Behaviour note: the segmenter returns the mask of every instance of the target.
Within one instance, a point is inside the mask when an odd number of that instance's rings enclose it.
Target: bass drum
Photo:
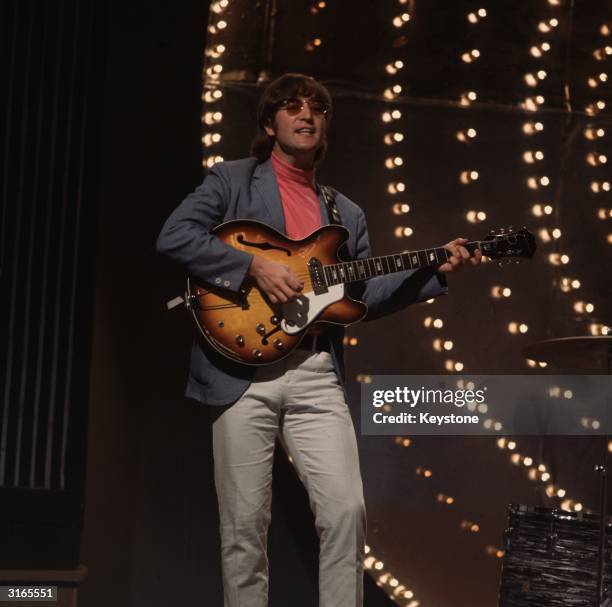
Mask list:
[[[591,607],[596,604],[600,520],[598,515],[512,504],[508,510],[508,527],[505,533],[505,553],[502,572],[499,607]],[[612,527],[609,519],[606,528],[606,546],[604,580],[607,588],[611,588],[612,576],[610,558],[612,543]]]

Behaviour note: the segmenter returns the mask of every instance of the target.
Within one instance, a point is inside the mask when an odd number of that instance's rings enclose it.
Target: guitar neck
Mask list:
[[[389,274],[405,270],[411,270],[429,267],[437,267],[448,261],[450,255],[444,247],[431,248],[377,257],[373,257],[323,266],[324,275],[328,286],[344,283],[349,283],[366,280],[373,277]],[[473,241],[465,244],[466,249],[472,254],[479,248],[486,255],[488,241]]]

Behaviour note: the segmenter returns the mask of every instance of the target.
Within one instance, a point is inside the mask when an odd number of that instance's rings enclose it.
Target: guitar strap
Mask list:
[[[328,186],[323,185],[319,185],[319,189],[322,191],[323,197],[327,210],[329,219],[331,224],[342,225],[342,221],[338,210],[335,201],[335,191]]]

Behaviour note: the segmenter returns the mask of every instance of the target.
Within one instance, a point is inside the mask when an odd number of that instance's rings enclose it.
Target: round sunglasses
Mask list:
[[[302,111],[307,102],[313,114],[320,115],[327,115],[328,111],[328,106],[322,101],[314,99],[303,99],[296,97],[292,97],[281,100],[277,105],[277,109],[284,109],[289,115],[294,116]]]

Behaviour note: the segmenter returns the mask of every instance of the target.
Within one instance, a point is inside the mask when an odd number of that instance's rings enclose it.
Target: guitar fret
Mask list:
[[[347,262],[341,262],[323,266],[323,275],[327,286],[348,283],[365,280],[372,277],[384,275],[410,269],[417,269],[425,267],[438,266],[448,261],[450,254],[443,246],[435,248],[418,250],[383,256],[364,258]],[[466,244],[474,248],[487,249],[488,241],[477,241]]]

